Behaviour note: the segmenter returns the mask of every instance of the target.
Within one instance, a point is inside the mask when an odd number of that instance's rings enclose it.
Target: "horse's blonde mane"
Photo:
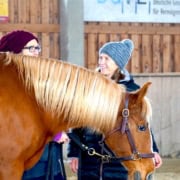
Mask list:
[[[97,73],[81,67],[74,65],[58,60],[50,59],[39,57],[40,58],[19,55],[9,54],[7,57],[6,65],[12,63],[16,65],[21,77],[24,82],[26,88],[33,90],[38,104],[43,107],[45,111],[50,111],[53,116],[60,117],[62,121],[68,121],[69,126],[75,125],[79,126],[83,125],[87,125],[91,127],[96,127],[96,130],[100,129],[106,131],[114,127],[117,117],[120,105],[122,98],[122,93],[125,92],[125,87],[120,86]]]

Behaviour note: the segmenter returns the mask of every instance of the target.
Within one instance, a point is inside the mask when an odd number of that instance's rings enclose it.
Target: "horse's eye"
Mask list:
[[[138,130],[141,131],[146,131],[146,128],[148,128],[144,125],[138,125]]]

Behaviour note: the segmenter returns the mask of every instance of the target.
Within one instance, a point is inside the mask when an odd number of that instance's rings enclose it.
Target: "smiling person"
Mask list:
[[[125,68],[127,64],[131,57],[134,47],[133,43],[130,39],[126,39],[119,42],[109,42],[105,44],[100,48],[99,52],[98,67],[97,69],[100,73],[116,82],[118,84],[123,84],[126,88],[127,91],[135,91],[141,87],[134,82],[133,78]],[[73,172],[78,174],[78,180],[127,180],[127,176],[128,172],[127,171],[120,162],[113,162],[103,163],[101,158],[98,158],[94,156],[90,156],[87,151],[83,151],[77,146],[72,139],[69,144],[68,151],[68,156],[70,159],[70,167]],[[95,151],[101,154],[102,148],[99,143],[102,139],[102,135],[96,134],[90,129],[86,128],[82,128],[80,129],[72,129],[72,133],[77,137],[78,137],[81,142],[87,146],[95,149]],[[160,167],[162,163],[161,157],[160,157],[156,143],[152,134],[153,144],[153,148],[155,156],[154,160],[156,168]]]
[[[62,153],[62,143],[67,142],[69,137],[65,134],[67,133],[59,132],[50,143],[46,145],[45,149],[40,159],[36,165],[29,170],[25,171],[25,172],[22,179],[25,180],[45,180],[46,177],[47,179],[48,166],[48,162],[49,164],[48,157],[50,153],[52,155],[52,159],[53,172],[54,180],[64,180],[65,176],[62,171],[62,165],[60,164],[60,160],[62,156],[61,151]],[[13,31],[7,34],[0,39],[0,52],[10,52],[16,54],[21,54],[25,55],[38,57],[41,51],[41,47],[40,47],[38,38],[31,33],[26,31],[18,30],[17,31]]]

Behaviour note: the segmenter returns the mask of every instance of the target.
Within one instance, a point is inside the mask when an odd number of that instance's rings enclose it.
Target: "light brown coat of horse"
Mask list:
[[[75,127],[91,127],[96,131],[104,134],[106,143],[110,147],[117,157],[128,156],[132,155],[132,149],[128,141],[127,135],[118,130],[111,133],[114,129],[121,127],[122,121],[122,112],[124,108],[127,94],[124,87],[117,84],[97,73],[89,70],[85,68],[74,65],[58,60],[40,58],[4,53],[0,53],[0,180],[20,180],[24,170],[33,166],[39,159],[45,145],[57,132]],[[151,107],[148,100],[145,96],[150,83],[146,83],[141,89],[136,92],[130,93],[128,98],[129,102],[128,104],[129,114],[127,123],[132,134],[138,153],[152,153],[152,143],[149,128],[149,119],[151,116]],[[146,179],[148,175],[154,171],[154,165],[153,158],[138,158],[135,160],[122,161],[129,173],[129,179],[134,179],[136,173],[139,172],[141,179]],[[138,127],[145,127],[144,131],[138,130]]]

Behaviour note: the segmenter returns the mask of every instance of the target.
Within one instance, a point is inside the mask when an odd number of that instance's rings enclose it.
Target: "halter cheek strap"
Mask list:
[[[122,122],[121,129],[121,133],[124,134],[125,132],[128,121],[129,113],[128,105],[129,103],[129,93],[126,93],[125,102],[125,107],[122,112],[123,121]]]

